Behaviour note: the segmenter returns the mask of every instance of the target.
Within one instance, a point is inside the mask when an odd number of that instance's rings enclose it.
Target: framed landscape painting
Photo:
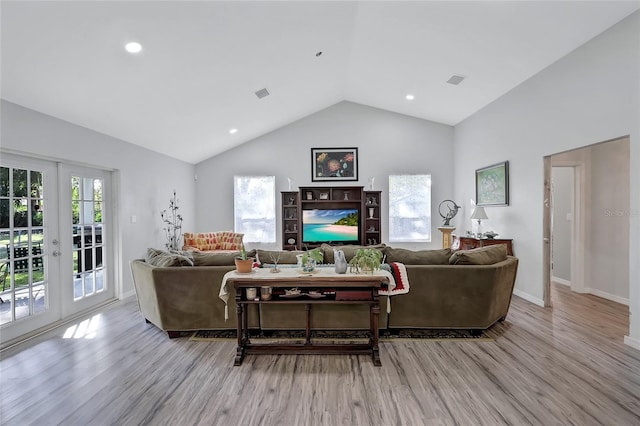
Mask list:
[[[312,181],[358,181],[358,148],[311,148],[312,164]]]
[[[508,161],[506,161],[476,170],[475,176],[476,178],[476,205],[481,206],[497,206],[509,204],[509,174]]]

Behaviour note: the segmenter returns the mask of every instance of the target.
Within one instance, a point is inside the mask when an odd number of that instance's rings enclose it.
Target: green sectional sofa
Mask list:
[[[380,297],[381,311],[379,325],[381,329],[424,328],[459,329],[485,329],[506,318],[516,278],[518,259],[507,255],[505,246],[497,245],[452,253],[449,249],[415,251],[381,246],[377,249],[384,251],[388,262],[399,262],[405,265],[410,288],[409,293],[390,296],[391,312],[386,313],[387,296]],[[224,303],[218,296],[223,276],[233,269],[233,253],[192,253],[190,259],[179,258],[172,263],[170,256],[160,261],[137,259],[130,263],[140,310],[145,319],[173,337],[179,336],[182,331],[212,329],[236,329],[235,302],[233,298],[229,299],[229,320],[224,319]],[[368,307],[355,305],[315,305],[312,310],[311,325],[313,329],[325,330],[338,329],[367,329],[369,325]],[[249,324],[251,328],[274,329],[304,329],[306,324],[304,305],[250,305]],[[295,252],[283,252],[280,256],[279,264],[295,263]],[[257,250],[258,258],[267,264],[273,252]],[[325,262],[330,263],[333,258],[333,247],[324,246]],[[354,255],[357,247],[343,246],[347,260]]]

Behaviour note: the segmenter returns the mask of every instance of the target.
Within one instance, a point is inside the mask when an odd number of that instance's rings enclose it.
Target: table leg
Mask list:
[[[380,308],[379,304],[376,298],[376,302],[372,304],[370,308],[371,316],[371,323],[372,345],[372,358],[374,366],[381,366],[381,362],[379,352],[379,318]]]
[[[248,325],[248,313],[249,305],[244,305],[243,308],[243,345],[246,346],[246,344],[250,343]]]
[[[305,345],[311,345],[310,334],[310,319],[311,305],[309,304],[305,304],[306,313],[306,317],[307,321],[306,322],[306,335]]]
[[[244,319],[243,310],[243,304],[237,302],[236,306],[237,316],[237,337],[238,343],[235,360],[234,361],[234,366],[238,366],[242,364],[243,359],[245,355],[244,339],[243,332],[243,317]]]

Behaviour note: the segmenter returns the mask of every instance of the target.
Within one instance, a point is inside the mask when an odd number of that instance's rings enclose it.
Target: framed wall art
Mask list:
[[[312,181],[358,181],[358,148],[311,148],[312,166]]]
[[[476,170],[475,174],[476,184],[476,205],[481,206],[500,206],[509,204],[509,167],[508,160],[500,163],[496,164]]]

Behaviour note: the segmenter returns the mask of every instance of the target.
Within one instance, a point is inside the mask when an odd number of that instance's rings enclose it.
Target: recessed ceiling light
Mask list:
[[[136,42],[130,42],[125,45],[125,47],[126,51],[130,53],[138,53],[142,50],[142,46],[140,43]]]
[[[414,100],[415,98],[416,97],[412,94],[407,94],[405,98],[408,100]]]
[[[229,132],[230,134],[234,134],[237,133],[238,129],[234,128],[230,129]]]

